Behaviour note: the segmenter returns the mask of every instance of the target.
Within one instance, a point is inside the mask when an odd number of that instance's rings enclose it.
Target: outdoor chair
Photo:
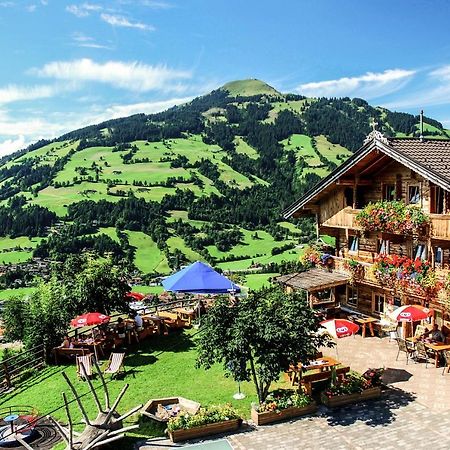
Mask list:
[[[396,359],[397,361],[401,352],[405,353],[406,355],[406,364],[408,364],[408,361],[411,356],[412,358],[415,353],[415,349],[408,346],[405,340],[398,337],[397,341],[398,347],[398,351]]]
[[[444,364],[442,375],[444,375],[446,369],[447,369],[447,373],[450,373],[450,351],[448,350],[443,352]]]
[[[92,369],[93,365],[93,354],[90,354],[82,356],[77,356],[76,359],[77,370],[77,374],[79,378],[83,379],[86,377],[92,377],[93,373]],[[83,369],[84,366],[84,371]]]
[[[398,338],[397,330],[398,324],[395,322],[388,321],[383,319],[380,323],[380,327],[382,332],[387,336],[389,336],[389,342]]]
[[[121,370],[126,375],[126,371],[124,365],[124,359],[125,353],[121,352],[112,352],[109,359],[107,362],[107,366],[104,370],[103,372],[106,376],[106,374],[110,374],[112,379],[113,377],[118,375]]]
[[[416,353],[415,355],[416,361],[421,360],[425,360],[426,368],[429,361],[432,359],[434,360],[435,355],[430,352],[422,341],[417,341],[416,344]]]

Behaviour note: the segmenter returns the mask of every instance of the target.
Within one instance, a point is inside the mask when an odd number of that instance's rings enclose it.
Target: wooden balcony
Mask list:
[[[322,223],[321,222],[320,226],[336,228],[342,228],[361,229],[355,223],[356,216],[360,210],[353,209],[350,207],[346,207]]]
[[[360,226],[357,226],[355,221],[356,215],[362,210],[358,209],[353,209],[349,207],[346,207],[331,217],[319,224],[321,227],[350,229],[361,230]],[[430,214],[431,222],[431,227],[426,227],[426,229],[431,231],[431,237],[434,239],[450,240],[450,215]]]
[[[361,261],[357,258],[355,258],[364,268],[364,276],[357,281],[373,284],[379,285],[378,281],[371,271],[372,264],[365,262]],[[346,258],[335,256],[333,256],[334,264],[334,270],[351,275],[353,273],[348,269],[346,267],[346,261],[348,262],[351,258]]]

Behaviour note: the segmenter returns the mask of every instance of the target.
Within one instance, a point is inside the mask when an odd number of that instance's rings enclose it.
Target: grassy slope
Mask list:
[[[130,245],[136,248],[135,263],[138,268],[145,273],[153,272],[164,273],[169,273],[170,271],[165,255],[159,250],[155,242],[146,233],[135,231],[127,231]]]
[[[255,79],[247,79],[245,80],[239,80],[230,82],[225,84],[221,89],[228,91],[230,96],[251,96],[263,94],[270,95],[274,95],[278,96],[281,95],[278,91],[266,83],[262,81]]]

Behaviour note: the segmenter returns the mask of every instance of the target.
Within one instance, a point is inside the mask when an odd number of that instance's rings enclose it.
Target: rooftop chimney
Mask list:
[[[421,110],[420,115],[420,141],[423,141],[423,114],[424,114],[423,110]]]

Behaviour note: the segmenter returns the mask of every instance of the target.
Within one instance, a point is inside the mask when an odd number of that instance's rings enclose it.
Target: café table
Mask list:
[[[366,326],[368,326],[370,333],[373,338],[374,334],[374,331],[373,324],[378,321],[378,319],[371,317],[358,317],[353,320],[362,326],[362,337],[365,338],[366,336]]]
[[[11,428],[11,433],[14,433],[14,425],[15,421],[19,418],[19,415],[17,414],[12,414],[7,416],[2,420],[6,423],[9,423]]]
[[[194,309],[188,309],[180,307],[181,308],[175,308],[171,311],[178,313],[182,319],[183,319],[187,320],[189,325],[191,325],[192,319],[193,321],[196,317],[196,310]]]
[[[435,368],[439,367],[440,353],[446,350],[450,350],[450,344],[446,344],[441,342],[425,342],[425,347],[426,347],[434,351],[435,355]]]
[[[163,325],[164,321],[162,317],[155,315],[150,314],[146,314],[142,316],[142,318],[144,321],[148,321],[153,322],[155,326],[157,331],[157,335],[160,335],[161,333],[161,329]]]

